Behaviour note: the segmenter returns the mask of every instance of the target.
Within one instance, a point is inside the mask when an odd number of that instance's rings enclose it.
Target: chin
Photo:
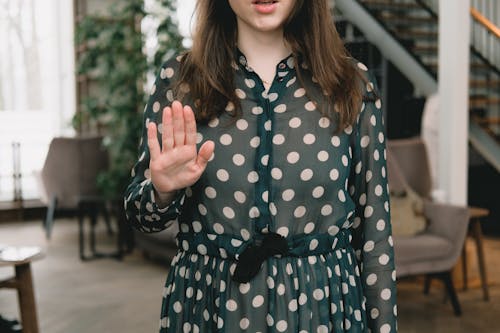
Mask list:
[[[269,32],[278,31],[283,29],[284,23],[282,20],[272,20],[266,19],[268,20],[255,22],[253,25],[253,29],[263,32]]]

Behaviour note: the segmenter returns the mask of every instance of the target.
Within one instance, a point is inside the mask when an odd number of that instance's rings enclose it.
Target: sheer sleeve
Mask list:
[[[177,71],[179,66],[178,60],[173,59],[166,62],[161,68],[161,70],[156,79],[144,112],[142,131],[142,136],[139,149],[139,156],[138,160],[134,166],[131,175],[132,179],[125,192],[124,205],[126,214],[128,219],[134,228],[144,232],[155,232],[163,230],[172,225],[177,218],[181,210],[185,197],[185,189],[178,191],[173,200],[167,207],[161,208],[156,204],[149,168],[150,154],[147,142],[147,124],[152,121],[158,124],[161,122],[162,112],[163,108],[168,105],[173,101],[173,93],[171,89],[171,82]],[[161,130],[161,124],[157,129]],[[161,145],[161,139],[159,135],[159,140]]]
[[[352,169],[349,180],[349,189],[356,206],[353,230],[353,245],[359,262],[366,304],[368,326],[371,332],[381,332],[385,333],[397,331],[396,317],[397,313],[396,300],[396,276],[394,260],[393,242],[391,232],[388,188],[387,184],[386,151],[384,124],[380,100],[375,93],[376,86],[373,79],[367,75],[368,81],[365,85],[364,102],[353,132],[351,145],[353,154]],[[359,68],[366,69],[365,65],[359,64]]]

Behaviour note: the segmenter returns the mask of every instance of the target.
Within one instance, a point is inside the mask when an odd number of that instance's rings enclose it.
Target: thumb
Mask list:
[[[205,169],[206,166],[213,153],[215,148],[215,144],[214,142],[209,140],[210,141],[207,141],[200,147],[196,163],[201,167],[199,168]]]

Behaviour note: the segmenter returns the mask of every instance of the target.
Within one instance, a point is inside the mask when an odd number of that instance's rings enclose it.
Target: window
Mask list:
[[[42,1],[32,0],[0,0],[0,202],[14,199],[14,175],[16,161],[20,163],[21,181],[20,189],[24,200],[39,197],[36,181],[35,172],[42,169],[50,140],[56,136],[75,134],[70,124],[75,111],[75,88],[73,1],[47,0]],[[186,38],[189,47],[189,23],[191,22],[194,0],[178,1],[178,15],[181,31]],[[145,0],[147,6],[159,6],[155,0]],[[93,6],[103,7],[103,2],[92,1]],[[151,36],[151,45],[154,49],[155,36]],[[147,36],[148,22],[145,22]],[[20,158],[15,158],[17,151]],[[20,147],[18,152],[15,147]]]
[[[30,199],[38,196],[34,171],[42,168],[49,142],[55,136],[73,133],[69,122],[75,110],[74,93],[73,13],[71,1],[46,0],[42,1],[30,0],[0,0],[0,201],[14,199],[13,175],[15,162],[14,157],[13,143],[19,143],[19,158],[23,199]]]

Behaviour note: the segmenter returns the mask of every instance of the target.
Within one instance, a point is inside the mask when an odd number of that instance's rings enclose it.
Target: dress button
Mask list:
[[[279,65],[279,69],[285,69],[286,67],[287,66],[283,63],[280,63]]]
[[[283,82],[284,79],[281,77],[278,79],[278,82]]]

